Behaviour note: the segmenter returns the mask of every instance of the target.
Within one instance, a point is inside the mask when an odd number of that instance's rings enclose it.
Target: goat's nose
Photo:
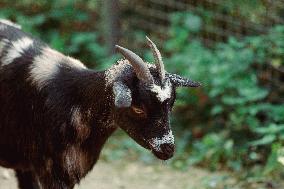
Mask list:
[[[174,153],[175,149],[175,145],[170,143],[163,143],[165,144],[161,144],[160,146],[162,153],[164,153],[168,155],[170,155]]]

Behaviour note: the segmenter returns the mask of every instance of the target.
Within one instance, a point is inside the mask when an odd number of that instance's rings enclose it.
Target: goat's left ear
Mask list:
[[[119,108],[123,108],[130,107],[131,105],[132,99],[131,95],[131,91],[124,83],[120,81],[115,81],[113,87],[113,92],[115,99],[115,106]]]
[[[172,74],[170,73],[169,72],[168,77],[173,85],[177,87],[197,87],[201,86],[201,83],[194,81],[191,80],[180,76],[176,74]]]

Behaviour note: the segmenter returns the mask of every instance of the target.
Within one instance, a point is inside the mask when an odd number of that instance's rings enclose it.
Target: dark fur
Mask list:
[[[23,178],[35,175],[45,188],[73,188],[74,184],[79,182],[93,166],[97,160],[103,144],[109,136],[115,129],[113,126],[108,128],[103,125],[109,120],[112,104],[106,99],[111,98],[111,94],[110,90],[105,90],[104,72],[97,72],[90,70],[81,71],[68,67],[63,67],[58,74],[46,87],[39,91],[28,81],[29,73],[29,65],[32,64],[32,58],[40,53],[43,44],[39,42],[32,48],[27,50],[23,56],[14,60],[14,62],[0,69],[0,164],[6,167],[13,168],[17,170],[24,170],[20,175],[17,171],[20,183],[19,186],[24,188]],[[80,127],[74,127],[71,122],[71,115],[74,107],[79,107],[84,117],[84,126]],[[1,38],[13,40],[26,34],[17,29],[9,26],[9,32],[5,33],[1,33]]]
[[[135,114],[131,107],[121,108],[115,108],[112,85],[106,85],[105,72],[98,72],[88,69],[80,70],[62,63],[60,71],[39,91],[30,79],[29,67],[33,62],[34,57],[41,54],[41,49],[48,46],[38,40],[34,39],[34,45],[25,51],[22,56],[16,59],[10,64],[2,67],[0,62],[0,165],[17,170],[20,189],[37,188],[39,183],[45,189],[55,189],[72,188],[92,169],[98,158],[103,145],[109,136],[115,131],[118,126],[127,132],[133,139],[146,148],[151,148],[147,141],[154,137],[159,137],[170,130],[169,121],[169,115],[175,99],[175,88],[173,84],[171,98],[166,100],[162,103],[158,101],[155,95],[147,90],[138,79],[130,65],[125,72],[122,78],[118,78],[132,91],[132,106],[143,107],[146,113],[142,116]],[[8,26],[7,32],[0,32],[0,40],[7,39],[12,41],[27,35],[20,30],[13,27]],[[174,145],[161,145],[162,152],[156,152],[152,149],[155,155],[162,159],[168,159],[173,155]],[[77,125],[72,122],[72,115],[79,107],[84,125]],[[158,77],[156,70],[151,67],[151,72],[154,78]]]

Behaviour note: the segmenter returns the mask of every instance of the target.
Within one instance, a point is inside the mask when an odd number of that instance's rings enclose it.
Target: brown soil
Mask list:
[[[172,168],[164,162],[157,162],[151,165],[147,164],[147,165],[140,162],[125,162],[117,161],[111,162],[99,161],[95,167],[80,184],[76,189],[223,189],[227,188],[234,189],[279,189],[284,188],[284,183],[257,182],[240,182],[225,172],[212,173],[206,170],[194,167],[189,167],[187,171],[179,171]],[[5,169],[0,167],[0,189],[17,189],[17,183],[12,170]]]
[[[126,164],[118,162],[104,162],[100,161],[95,167],[87,176],[76,189],[151,189],[149,188],[158,189],[194,189],[207,188],[204,179],[209,178],[210,173],[204,170],[192,167],[188,171],[184,172],[178,171],[171,168],[166,164],[162,162],[152,165],[146,165],[142,163],[132,162]],[[0,189],[17,189],[17,183],[12,170],[5,169],[0,167]],[[215,187],[218,184],[213,182],[210,184]]]

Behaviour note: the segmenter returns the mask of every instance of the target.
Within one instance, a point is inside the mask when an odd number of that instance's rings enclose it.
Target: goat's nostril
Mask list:
[[[174,144],[161,144],[160,149],[161,147],[162,152],[166,154],[173,154],[175,150],[175,148]]]

